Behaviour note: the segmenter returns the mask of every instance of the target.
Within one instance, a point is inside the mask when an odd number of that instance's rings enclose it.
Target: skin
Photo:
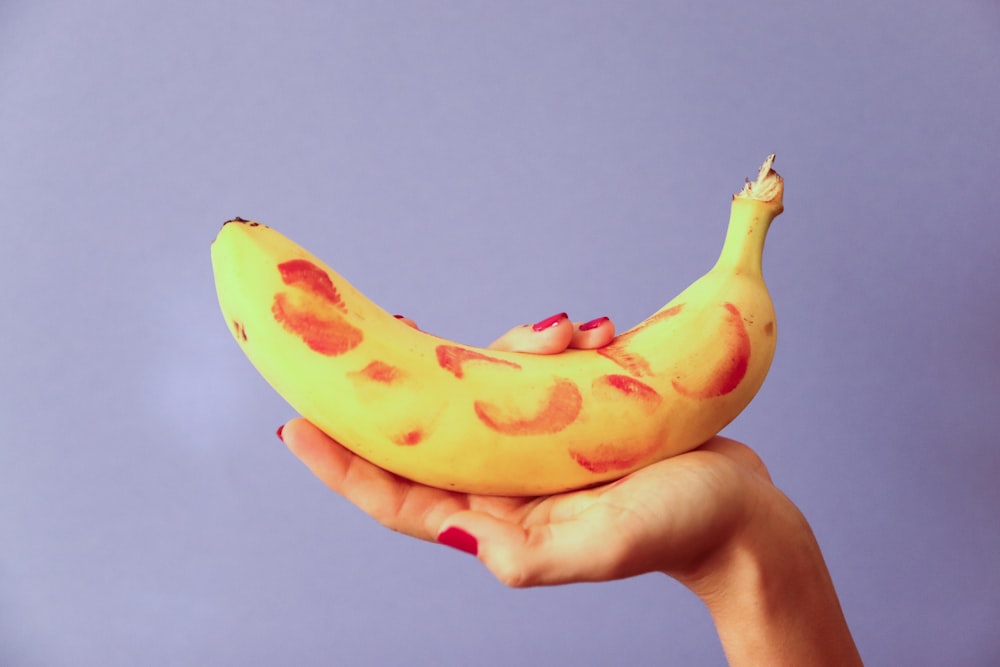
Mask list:
[[[616,482],[585,490],[538,498],[510,498],[454,493],[416,484],[376,467],[353,454],[303,419],[294,419],[279,431],[284,443],[321,481],[385,526],[423,540],[442,540],[475,555],[502,583],[515,588],[613,580],[656,572],[675,578],[703,601],[713,618],[730,665],[858,665],[862,664],[815,536],[799,509],[774,485],[763,462],[752,449],[734,440],[716,437],[695,450],[648,466]],[[512,328],[489,347],[538,354],[556,354],[570,347],[597,348],[614,338],[614,325],[609,319],[586,331],[580,324],[564,319],[539,331],[528,324]]]

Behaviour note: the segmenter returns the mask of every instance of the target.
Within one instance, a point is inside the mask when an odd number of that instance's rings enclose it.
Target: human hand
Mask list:
[[[718,437],[694,451],[652,465],[613,483],[575,492],[535,498],[483,496],[440,490],[409,481],[375,466],[344,448],[302,419],[290,421],[280,432],[287,445],[322,481],[387,527],[422,539],[441,542],[476,555],[504,584],[518,587],[616,579],[658,570],[680,578],[699,576],[699,566],[747,520],[747,511],[773,488],[762,463],[747,446]],[[491,344],[490,348],[552,355],[569,347],[597,349],[614,337],[614,324],[607,318],[574,324],[562,313],[537,324],[515,327]]]
[[[730,664],[809,665],[858,665],[862,664],[817,542],[808,523],[792,502],[774,485],[764,464],[752,449],[734,440],[716,437],[692,451],[657,462],[611,483],[583,490],[533,498],[485,496],[440,490],[404,479],[358,457],[303,419],[292,420],[277,432],[292,452],[322,481],[385,526],[420,539],[442,543],[476,556],[501,582],[513,587],[604,581],[659,571],[673,577],[700,597],[710,611]],[[570,347],[597,348],[614,338],[614,325],[606,318],[573,325],[563,313],[531,326],[514,327],[489,347],[496,349],[553,355]]]

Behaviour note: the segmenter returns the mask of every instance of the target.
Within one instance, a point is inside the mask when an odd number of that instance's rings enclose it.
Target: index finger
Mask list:
[[[446,517],[469,506],[465,495],[421,485],[396,475],[373,464],[350,451],[306,420],[300,418],[289,421],[281,430],[281,438],[292,453],[298,458],[327,486],[386,527],[418,538],[433,541]]]

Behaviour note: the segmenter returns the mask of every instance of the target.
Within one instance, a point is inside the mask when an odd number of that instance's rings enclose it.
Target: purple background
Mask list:
[[[0,663],[6,667],[82,665],[501,665],[720,664],[724,661],[709,618],[696,598],[665,577],[527,591],[507,590],[466,555],[388,532],[323,487],[274,439],[274,429],[293,414],[241,356],[217,310],[207,250],[221,222],[236,215],[263,220],[316,251],[378,302],[443,336],[482,345],[509,326],[564,310],[581,319],[610,314],[622,329],[634,325],[708,268],[720,247],[730,196],[772,150],[787,182],[786,212],[773,226],[764,268],[779,313],[780,343],[772,374],[752,407],[726,432],[755,446],[816,529],[862,653],[871,665],[987,665],[999,662],[1000,424],[1000,236],[996,192],[1000,166],[1000,6],[995,2],[680,3],[656,2],[173,2],[5,0],[0,6],[0,278],[3,287],[0,370]]]

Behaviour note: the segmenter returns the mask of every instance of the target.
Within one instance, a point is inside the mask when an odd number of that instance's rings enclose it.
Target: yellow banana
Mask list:
[[[265,225],[237,218],[224,224],[211,248],[217,292],[224,317],[241,348],[265,379],[303,416],[360,456],[403,477],[444,489],[498,495],[537,495],[567,491],[618,478],[655,461],[693,449],[723,428],[749,404],[765,378],[776,347],[775,313],[761,271],[764,242],[770,223],[782,210],[783,179],[771,169],[773,155],[763,163],[758,178],[733,197],[729,225],[722,250],[715,267],[646,320],[597,350],[572,350],[549,356],[481,349],[448,341],[409,327],[372,302],[314,255]]]

